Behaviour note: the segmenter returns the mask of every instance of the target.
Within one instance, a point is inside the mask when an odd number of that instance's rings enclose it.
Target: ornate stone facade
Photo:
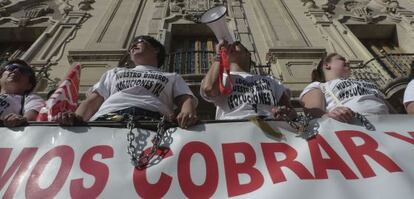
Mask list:
[[[410,0],[252,0],[119,0],[106,1],[84,0],[2,0],[0,4],[0,35],[18,41],[31,35],[36,35],[32,45],[22,57],[43,71],[43,85],[38,87],[38,92],[47,92],[47,86],[52,87],[64,75],[72,63],[82,62],[81,91],[85,91],[98,80],[101,74],[109,68],[117,66],[124,55],[129,42],[134,36],[144,34],[152,35],[164,43],[168,50],[172,50],[172,43],[178,33],[195,36],[212,34],[204,27],[197,23],[202,13],[206,10],[217,5],[225,5],[228,9],[226,20],[231,33],[251,51],[256,65],[255,72],[265,74],[271,74],[280,79],[292,90],[293,97],[297,98],[299,93],[310,81],[310,73],[322,56],[330,52],[337,52],[347,57],[355,68],[354,78],[369,79],[377,83],[384,91],[389,99],[398,109],[398,99],[406,83],[409,72],[409,63],[414,58],[409,54],[414,52],[414,2]],[[196,93],[202,76],[186,74],[184,76]],[[9,28],[16,35],[11,35],[3,30]],[[203,104],[202,108],[211,109],[211,105]],[[380,48],[378,43],[384,43]]]

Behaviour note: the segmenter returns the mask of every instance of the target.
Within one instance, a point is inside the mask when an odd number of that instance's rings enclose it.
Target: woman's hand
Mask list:
[[[76,124],[76,123],[80,123],[83,122],[83,118],[80,116],[73,112],[59,112],[57,116],[55,121],[61,125],[66,126],[72,126]]]
[[[198,119],[197,115],[196,115],[195,111],[182,111],[177,115],[176,119],[179,126],[184,129],[189,127],[197,123]]]
[[[354,113],[350,108],[346,107],[336,107],[336,108],[329,112],[324,115],[326,115],[331,118],[332,118],[341,122],[348,123],[350,123],[353,119]]]
[[[23,125],[27,123],[27,119],[21,115],[13,113],[10,113],[4,117],[3,122],[4,126],[9,127],[14,127]]]
[[[272,110],[273,116],[275,120],[285,120],[285,115],[289,120],[293,120],[297,117],[297,113],[293,108],[285,106],[281,106],[279,107],[273,107]]]
[[[216,54],[220,54],[220,51],[223,49],[227,49],[228,47],[228,42],[225,40],[220,40],[218,44],[215,46]]]

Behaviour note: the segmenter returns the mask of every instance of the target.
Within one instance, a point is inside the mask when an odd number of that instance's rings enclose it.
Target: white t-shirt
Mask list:
[[[248,119],[257,116],[263,116],[268,118],[272,117],[271,109],[277,104],[286,88],[278,81],[269,76],[254,75],[246,72],[232,72],[231,70],[230,74],[233,80],[233,92],[228,96],[221,95],[214,97],[208,97],[200,88],[200,94],[206,101],[214,103],[217,107],[216,112],[216,120],[235,119]],[[227,74],[223,74],[224,81],[227,81]]]
[[[162,72],[156,67],[139,65],[134,68],[115,68],[104,73],[99,82],[95,84],[91,90],[91,92],[96,92],[104,98],[104,101],[100,108],[90,120],[94,120],[99,117],[108,113],[132,107],[138,107],[150,111],[158,112],[164,115],[168,115],[173,113],[174,103],[175,98],[182,95],[191,95],[196,100],[197,100],[184,80],[177,73],[166,73]]]
[[[338,106],[344,106],[349,108],[355,112],[360,113],[364,115],[387,114],[390,112],[387,106],[384,101],[384,96],[377,88],[375,84],[369,82],[357,80],[349,80],[336,79],[324,83],[326,91],[321,90],[321,82],[313,82],[306,87],[300,95],[300,100],[308,92],[314,89],[319,89],[325,94],[326,110],[331,111]],[[340,104],[329,94],[329,91],[339,100]]]
[[[411,80],[407,86],[405,91],[404,93],[404,97],[403,102],[405,106],[407,106],[409,102],[413,102],[414,100],[414,80]]]
[[[7,115],[11,113],[20,114],[22,109],[21,107],[22,101],[22,95],[6,94],[0,94],[0,118],[4,118]],[[33,110],[39,112],[41,108],[45,106],[45,101],[40,97],[36,95],[29,95],[25,98],[23,110],[23,114],[31,110]]]

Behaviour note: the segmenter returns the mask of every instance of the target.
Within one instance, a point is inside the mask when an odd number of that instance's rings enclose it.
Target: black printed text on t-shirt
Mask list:
[[[4,94],[1,94],[0,97],[0,115],[2,115],[5,110],[10,106],[10,104],[7,100],[7,98],[8,96]]]
[[[146,89],[156,96],[158,97],[165,87],[165,86],[168,82],[169,81],[167,77],[162,74],[161,72],[151,71],[141,71],[127,70],[124,70],[116,72],[116,89],[119,91],[129,88],[138,86]]]
[[[270,82],[266,79],[258,79],[254,81],[247,81],[241,78],[235,78],[234,80],[233,91],[231,95],[227,98],[227,102],[230,109],[235,109],[235,108],[244,104],[259,105],[257,104],[271,105],[275,105],[275,98],[272,91]]]
[[[334,87],[334,92],[337,97],[339,101],[357,96],[372,95],[374,95],[378,97],[378,91],[376,85],[368,82],[351,80],[344,80],[337,83]]]

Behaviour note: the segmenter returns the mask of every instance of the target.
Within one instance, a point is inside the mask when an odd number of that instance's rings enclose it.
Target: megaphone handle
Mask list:
[[[230,65],[227,54],[227,50],[225,49],[221,49],[220,52],[221,57],[220,61],[219,70],[219,75],[218,77],[220,94],[227,95],[231,94],[233,87],[233,81],[230,75]],[[224,86],[223,81],[223,73],[226,72],[227,76],[227,77],[229,80],[229,86],[227,87]]]

